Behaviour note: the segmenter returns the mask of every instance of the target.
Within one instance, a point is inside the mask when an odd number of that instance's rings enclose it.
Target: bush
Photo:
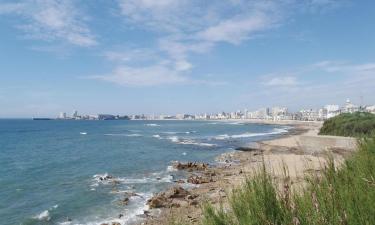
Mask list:
[[[375,129],[375,115],[373,114],[361,112],[351,114],[347,113],[336,116],[325,121],[321,129],[320,130],[319,134],[324,135],[346,136],[359,137],[366,136],[370,136]]]

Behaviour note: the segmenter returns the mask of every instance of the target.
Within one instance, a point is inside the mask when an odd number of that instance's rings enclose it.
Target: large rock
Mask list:
[[[179,186],[176,186],[171,188],[165,192],[165,196],[168,198],[183,198],[190,194],[189,191],[186,190]]]
[[[178,187],[173,187],[166,191],[167,192],[162,192],[148,200],[147,204],[148,204],[151,209],[154,208],[178,207],[180,207],[182,204],[184,207],[185,203],[177,200],[180,200],[184,201],[185,197],[191,194],[190,193],[190,192],[186,190],[181,187],[177,186]]]
[[[168,206],[169,204],[169,202],[167,198],[163,195],[157,195],[153,197],[147,201],[147,203],[151,209],[154,208],[163,208]]]
[[[173,164],[173,168],[177,169],[178,170],[198,171],[203,171],[207,169],[208,168],[208,164],[206,163],[201,163],[193,162],[183,163],[177,162]]]

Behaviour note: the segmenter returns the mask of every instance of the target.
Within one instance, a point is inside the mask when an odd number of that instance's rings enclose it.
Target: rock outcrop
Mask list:
[[[147,203],[151,209],[156,208],[169,208],[176,207],[176,208],[189,205],[197,196],[189,194],[191,193],[179,186],[175,186],[164,192],[162,192],[158,194],[150,199],[149,199]]]
[[[186,170],[191,172],[192,171],[203,171],[207,169],[208,169],[208,165],[209,164],[205,163],[189,162],[185,163],[177,162],[173,164],[173,168],[177,169],[178,170]]]

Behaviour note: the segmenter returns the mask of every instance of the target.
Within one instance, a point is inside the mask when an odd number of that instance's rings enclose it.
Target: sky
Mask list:
[[[0,0],[0,117],[56,116],[61,112],[71,113],[76,110],[83,114],[109,113],[114,114],[143,114],[208,113],[278,106],[287,106],[291,111],[321,107],[327,104],[344,104],[347,98],[358,104],[375,104],[375,1],[367,0],[157,0]]]

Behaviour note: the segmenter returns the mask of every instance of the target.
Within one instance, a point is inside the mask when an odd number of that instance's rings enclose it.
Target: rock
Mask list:
[[[185,181],[181,179],[173,182],[177,183],[185,183]]]
[[[148,200],[147,204],[148,204],[151,209],[154,208],[162,208],[167,206],[168,205],[168,201],[165,197],[164,195],[158,195],[156,196],[155,196]]]
[[[198,205],[200,203],[196,200],[191,200],[193,201],[189,201],[189,205],[194,206]]]
[[[122,225],[118,222],[112,222],[112,225]]]
[[[123,214],[119,214],[118,218],[122,218],[124,215]]]
[[[107,223],[103,223],[100,225],[110,225]]]
[[[165,196],[168,198],[183,198],[188,195],[191,194],[186,190],[181,187],[177,186],[176,187],[172,187],[172,188],[165,192]]]
[[[250,152],[255,151],[259,151],[259,149],[251,147],[238,147],[236,148],[235,149],[235,150],[242,151]]]
[[[186,201],[177,199],[173,199],[171,205],[171,207],[179,208],[180,207],[185,207],[189,205],[190,204]]]
[[[129,203],[130,199],[127,197],[123,198],[125,199],[120,200],[120,204],[125,205],[127,205]]]
[[[187,195],[191,194],[186,190],[181,187],[176,186],[178,187],[173,187],[168,190],[165,192],[160,193],[157,195],[148,200],[147,203],[151,209],[154,208],[177,207],[181,207],[181,202],[176,200],[177,199],[184,199]]]
[[[208,168],[208,164],[206,163],[198,163],[194,162],[182,163],[178,162],[174,164],[173,167],[174,168],[178,170],[198,171],[202,171],[207,169]]]
[[[187,200],[191,200],[197,197],[193,195],[188,195],[184,198]]]
[[[196,184],[200,184],[213,182],[213,179],[212,178],[197,176],[192,175],[194,176],[190,176],[187,180],[188,183]]]

